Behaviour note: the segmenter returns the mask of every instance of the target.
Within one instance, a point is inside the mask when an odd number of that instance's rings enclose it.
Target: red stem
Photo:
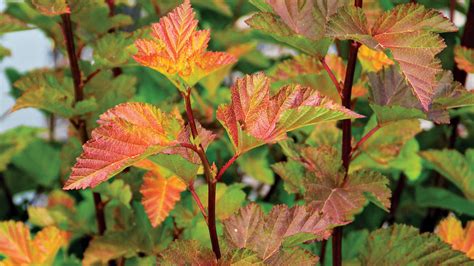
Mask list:
[[[377,125],[364,135],[356,144],[352,149],[350,155],[350,156],[352,160],[352,156],[356,150],[358,150],[367,140],[381,128],[380,124],[377,124]]]
[[[234,154],[230,160],[226,162],[226,163],[219,171],[217,175],[216,174],[215,182],[219,181],[222,177],[223,175],[230,166],[236,161],[239,156],[239,154]]]
[[[67,50],[68,57],[72,75],[73,79],[74,89],[75,103],[83,100],[84,98],[81,73],[78,62],[78,59],[75,50],[74,36],[73,34],[72,25],[69,12],[61,15],[62,23],[62,28]],[[102,202],[100,194],[94,192],[93,194],[96,213],[97,226],[99,235],[103,235],[106,229],[105,217],[104,208],[104,203]],[[75,126],[78,131],[80,135],[81,140],[83,144],[88,140],[88,136],[86,127],[86,123],[84,120],[79,118],[77,122],[71,119],[71,123]]]
[[[338,93],[342,99],[342,90],[340,82],[337,79],[334,73],[327,64],[325,59],[324,57],[320,59],[320,61],[328,74],[330,77],[338,92]]]
[[[87,76],[83,83],[83,87],[86,84],[94,77],[99,73],[101,72],[101,69],[98,69],[96,70]]]
[[[211,241],[212,248],[215,255],[217,259],[220,259],[221,255],[216,227],[216,182],[214,182],[211,170],[211,167],[207,158],[202,143],[196,149],[201,160],[203,165],[204,171],[205,176],[208,183],[208,228]],[[195,139],[198,135],[197,128],[195,122],[190,100],[191,88],[188,88],[187,93],[182,94],[185,101],[185,106],[186,112],[193,137]]]
[[[195,145],[194,145],[187,143],[180,143],[179,145],[185,148],[191,149],[192,150],[198,154],[199,156],[199,152]]]
[[[196,192],[194,186],[194,181],[191,181],[188,188],[189,188],[190,191],[200,210],[206,222],[207,225],[208,223],[208,218],[204,207],[202,203],[202,202]]]
[[[342,105],[348,109],[352,109],[351,100],[352,89],[354,78],[355,69],[357,61],[357,55],[360,44],[354,41],[351,41],[347,67],[346,72],[342,94]],[[351,129],[352,124],[350,119],[342,120],[342,160],[345,171],[344,182],[346,182],[348,177],[348,173],[352,148],[351,143],[352,136]],[[342,266],[342,239],[343,227],[338,227],[334,229],[332,240],[332,246],[333,266]],[[362,8],[363,0],[354,0],[354,6]]]

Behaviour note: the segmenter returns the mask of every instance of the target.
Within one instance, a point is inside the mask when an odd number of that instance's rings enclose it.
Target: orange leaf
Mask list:
[[[52,226],[44,228],[44,229],[37,233],[34,240],[31,239],[29,229],[23,222],[8,221],[0,223],[0,252],[8,258],[0,263],[7,265],[48,265],[52,263],[55,257],[57,252],[62,246],[66,244],[66,233]]]
[[[66,240],[68,237],[66,232],[61,231],[57,228],[53,226],[49,226],[40,231],[35,237],[33,241],[35,248],[35,253],[34,257],[36,261],[46,264],[52,264],[52,263],[57,252],[60,248],[66,244]]]
[[[47,206],[50,207],[59,206],[63,206],[69,209],[73,210],[75,207],[75,200],[73,197],[66,193],[60,190],[54,190],[50,194],[49,193]]]
[[[438,225],[435,231],[440,238],[445,242],[451,245],[454,250],[458,250],[465,253],[469,258],[474,259],[474,221],[468,222],[464,230],[460,221],[453,215],[449,215],[449,216],[441,221]]]
[[[206,52],[207,45],[210,37],[209,30],[196,30],[198,22],[194,17],[195,15],[188,0],[182,4],[166,16],[160,19],[159,23],[152,24],[152,40],[139,39],[135,42],[138,52],[134,55],[134,59],[139,63],[143,65],[154,69],[164,74],[178,87],[180,87],[179,77],[186,82],[188,86],[192,86],[199,80],[220,68],[233,63],[236,61],[235,57],[227,53],[221,52]]]
[[[0,223],[0,247],[1,253],[8,257],[12,261],[19,264],[24,263],[32,263],[32,253],[33,255],[29,229],[26,225],[21,222],[8,221]]]
[[[178,145],[177,137],[182,129],[181,120],[172,115],[166,114],[162,112],[157,108],[150,104],[138,103],[125,103],[117,106],[102,114],[98,122],[100,126],[92,131],[92,138],[83,146],[84,151],[78,159],[73,169],[70,177],[65,184],[64,189],[79,189],[89,187],[93,187],[110,178],[120,172],[125,168],[151,155],[158,153],[171,146]]]
[[[455,55],[455,61],[458,67],[459,68],[467,72],[468,73],[474,73],[474,49],[472,49],[457,45],[459,46],[456,46],[454,51]]]
[[[358,59],[359,59],[361,63],[363,68],[367,71],[372,72],[377,72],[383,68],[383,67],[388,66],[394,64],[394,62],[387,57],[383,51],[381,51],[373,50],[368,47],[364,45],[363,45],[359,48],[358,55]]]
[[[145,175],[143,184],[140,189],[142,196],[142,203],[149,218],[153,226],[155,227],[162,223],[174,207],[176,202],[180,200],[180,193],[186,189],[186,185],[178,176],[172,176],[168,178],[149,172]]]

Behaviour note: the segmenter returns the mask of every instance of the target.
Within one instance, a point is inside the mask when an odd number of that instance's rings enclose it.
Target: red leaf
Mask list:
[[[70,177],[65,184],[64,189],[77,189],[95,186],[115,175],[127,167],[151,155],[158,153],[171,146],[177,145],[177,138],[182,128],[180,120],[173,116],[164,113],[152,105],[140,103],[125,103],[117,106],[109,110],[101,116],[98,122],[100,126],[92,132],[92,138],[83,146],[84,151],[78,159],[73,169]]]

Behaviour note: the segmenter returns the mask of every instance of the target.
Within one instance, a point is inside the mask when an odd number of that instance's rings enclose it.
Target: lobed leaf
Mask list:
[[[267,143],[274,143],[285,139],[287,132],[306,126],[322,122],[353,118],[360,118],[361,116],[321,96],[317,90],[295,85],[289,85],[282,88],[274,95],[270,95],[269,79],[262,73],[239,78],[231,88],[232,100],[230,104],[218,106],[217,118],[226,129],[237,154],[241,154],[249,150]]]
[[[449,115],[447,110],[458,107],[468,106],[474,104],[474,93],[467,90],[459,83],[454,81],[451,72],[445,71],[439,76],[437,85],[433,92],[432,104],[428,110],[424,109],[416,98],[411,94],[407,84],[401,74],[392,66],[376,73],[369,73],[369,80],[370,88],[369,97],[370,105],[376,115],[379,124],[385,124],[392,121],[418,118],[431,120],[437,123],[449,123]]]
[[[67,77],[61,76],[62,73],[57,73],[51,70],[38,70],[30,73],[15,82],[15,87],[22,91],[22,95],[17,100],[12,109],[14,111],[25,108],[30,107],[42,109],[59,115],[63,117],[68,118],[78,115],[81,115],[94,110],[97,106],[94,98],[89,98],[79,102],[75,103],[72,79]]]
[[[368,240],[359,258],[361,265],[410,265],[414,264],[423,265],[461,265],[464,263],[469,263],[469,259],[461,253],[450,249],[448,245],[444,243],[434,235],[430,233],[419,234],[418,229],[405,225],[397,224],[390,227],[376,230],[369,235]]]
[[[132,47],[134,38],[132,34],[130,34],[123,32],[116,32],[112,33],[108,33],[96,41],[92,46],[93,51],[94,65],[100,68],[109,67],[107,68],[118,67],[128,64],[130,60],[134,51]]]
[[[251,27],[262,31],[273,36],[276,40],[286,43],[311,55],[320,56],[325,54],[330,44],[330,40],[324,35],[329,17],[335,13],[339,7],[343,6],[347,2],[340,0],[318,0],[300,1],[296,2],[288,0],[269,0],[265,1],[261,0],[259,1],[252,1],[252,4],[262,11],[254,15],[246,21]]]
[[[350,222],[354,219],[354,215],[360,212],[369,200],[386,211],[390,206],[390,199],[391,193],[388,187],[388,179],[379,173],[374,171],[364,170],[349,171],[349,175],[344,179],[345,173],[338,152],[334,147],[326,145],[322,145],[318,147],[303,146],[301,147],[287,147],[285,152],[289,158],[287,162],[281,163],[274,165],[279,174],[284,178],[292,192],[299,192],[304,194],[306,202],[313,208],[324,214],[333,224],[346,224]]]
[[[187,86],[192,86],[204,77],[217,70],[227,65],[234,63],[236,59],[232,55],[222,52],[207,52],[206,50],[210,35],[208,30],[196,31],[198,21],[194,19],[195,15],[188,0],[183,3],[166,16],[161,18],[159,22],[152,25],[152,35],[153,39],[139,39],[134,43],[138,51],[133,58],[139,63],[143,65],[154,69],[165,75],[179,88],[184,89],[181,85],[180,80],[183,80]]]
[[[380,16],[370,28],[364,13],[362,9],[354,7],[345,7],[330,19],[327,34],[338,39],[351,39],[362,43],[373,49],[383,50],[389,49],[394,59],[399,65],[406,80],[412,89],[412,92],[418,100],[425,111],[429,110],[433,100],[437,83],[436,77],[441,71],[440,61],[434,57],[446,47],[443,41],[436,33],[457,31],[456,27],[438,11],[429,9],[417,4],[396,5],[396,7]]]
[[[307,38],[294,32],[286,25],[275,15],[271,13],[263,12],[254,15],[249,19],[245,22],[251,27],[271,35],[278,41],[286,43],[291,46],[296,48],[308,54],[318,56],[325,54],[330,44],[329,39],[323,39],[317,42],[314,42]]]
[[[84,146],[84,151],[78,159],[72,171],[71,175],[65,184],[64,189],[77,189],[89,187],[94,187],[120,172],[125,168],[139,162],[149,156],[163,151],[167,148],[178,144],[177,139],[182,128],[180,120],[172,115],[166,114],[152,105],[140,103],[125,103],[117,106],[109,110],[101,116],[98,122],[100,126],[92,131],[92,137]]]
[[[284,256],[285,250],[281,248],[285,240],[289,238],[293,238],[293,245],[302,242],[296,241],[295,236],[304,234],[305,237],[298,239],[305,241],[318,238],[326,238],[330,236],[330,229],[334,226],[329,221],[325,215],[321,215],[318,211],[301,206],[297,206],[290,208],[284,205],[280,205],[274,206],[268,215],[264,215],[259,206],[253,203],[243,208],[235,215],[224,221],[224,234],[230,246],[235,249],[240,249],[245,248],[256,252],[263,262],[278,261],[280,257]]]
[[[174,207],[176,203],[180,198],[180,193],[186,189],[186,185],[178,176],[171,176],[166,178],[156,173],[148,172],[144,177],[144,181],[140,189],[140,193],[142,194],[142,203],[153,227],[156,227],[162,223]]]
[[[9,265],[47,265],[52,264],[57,252],[66,242],[66,234],[55,227],[47,227],[38,232],[32,241],[29,230],[29,229],[23,222],[8,221],[4,221],[0,223],[0,253],[6,256],[6,260],[0,262]]]
[[[306,161],[306,166],[310,173],[304,178],[305,195],[305,200],[313,205],[317,209],[328,216],[331,221],[335,223],[342,224],[347,223],[353,220],[355,214],[359,213],[369,200],[381,208],[387,211],[390,207],[390,200],[391,192],[388,186],[389,180],[378,172],[366,170],[351,172],[345,181],[345,172],[335,150],[327,145],[317,148],[306,147],[302,152],[302,157]]]
[[[454,215],[450,215],[441,221],[438,225],[435,230],[436,234],[445,242],[451,245],[454,250],[458,250],[466,254],[469,258],[474,259],[474,221],[469,221],[464,229],[463,228],[461,222]]]
[[[467,72],[468,73],[474,73],[474,49],[472,49],[458,45],[458,46],[455,47],[454,52],[454,59],[456,63],[458,68],[463,70]]]

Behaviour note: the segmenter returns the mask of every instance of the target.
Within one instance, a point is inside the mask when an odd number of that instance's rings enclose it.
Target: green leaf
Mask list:
[[[309,233],[303,232],[302,232],[284,238],[282,243],[282,247],[287,248],[291,247],[295,247],[299,245],[305,243],[303,242],[309,241],[314,239],[314,235]]]
[[[11,55],[11,51],[7,48],[4,48],[6,47],[0,45],[0,61],[4,58]]]
[[[148,253],[159,252],[165,248],[172,240],[172,236],[171,232],[172,224],[166,223],[159,228],[153,229],[142,206],[137,202],[133,202],[133,206],[135,221],[128,229],[121,231],[113,231],[109,230],[102,236],[97,236],[91,241],[84,254],[83,264],[88,265],[96,263],[106,263],[110,260],[124,256],[127,257],[135,256],[140,252]]]
[[[130,16],[122,14],[118,14],[113,16],[109,16],[109,8],[104,1],[96,0],[82,0],[80,1],[74,1],[70,3],[71,17],[72,21],[78,25],[78,29],[74,32],[82,39],[86,41],[90,41],[95,40],[99,36],[106,34],[109,30],[130,25],[134,22]]]
[[[153,265],[157,265],[157,260],[156,256],[148,256],[144,257],[134,257],[126,260],[125,265],[126,266],[142,266]]]
[[[164,167],[181,178],[187,183],[188,183],[195,179],[199,170],[200,166],[199,164],[195,164],[182,157],[181,155],[175,154],[158,154],[147,158],[151,161],[159,165]]]
[[[251,27],[262,31],[272,36],[279,41],[286,43],[310,55],[324,56],[331,42],[330,38],[325,38],[325,32],[328,18],[336,12],[338,8],[344,5],[345,1],[334,0],[330,1],[322,1],[317,3],[312,1],[301,1],[296,4],[291,2],[270,0],[265,2],[258,0],[250,2],[262,11],[254,15],[246,21]]]
[[[440,208],[450,210],[455,212],[459,214],[466,214],[474,217],[474,206],[472,202],[448,190],[440,188],[432,187],[417,187],[415,194],[416,202],[417,206],[428,208]]]
[[[277,16],[270,13],[257,13],[245,22],[255,29],[263,31],[265,33],[272,35],[275,39],[279,41],[287,44],[306,53],[311,55],[320,56],[324,55],[327,51],[331,42],[330,39],[326,38],[316,42],[309,39],[301,35],[299,35],[294,32],[277,17]]]
[[[233,13],[229,4],[225,2],[227,1],[215,0],[195,0],[192,2],[193,6],[206,8],[217,12],[228,17],[232,17]]]
[[[32,142],[36,139],[36,137],[41,130],[42,129],[23,126],[18,127],[10,129],[0,134],[0,172],[5,171],[8,165],[14,156],[22,151]]]
[[[34,179],[37,183],[47,187],[52,185],[58,176],[59,175],[60,159],[60,152],[44,141],[40,140],[36,140],[20,153],[13,157],[12,163],[19,169]]]
[[[459,151],[445,149],[443,150],[431,150],[420,152],[421,157],[429,163],[429,167],[439,172],[440,173],[458,187],[469,200],[474,201],[474,149],[467,149],[464,157]]]
[[[94,98],[89,98],[79,102],[74,105],[75,100],[72,79],[62,76],[61,73],[56,73],[51,70],[39,70],[28,73],[13,84],[23,92],[20,98],[18,98],[12,110],[15,111],[23,108],[32,107],[42,109],[59,115],[68,118],[86,113],[92,111],[97,108],[97,106]]]
[[[89,244],[84,254],[83,265],[106,264],[110,260],[122,257],[123,256],[131,256],[135,255],[135,247],[131,245],[130,240],[130,232],[118,232],[110,231],[112,232],[107,232],[102,236],[98,236],[92,239]]]
[[[223,256],[219,261],[222,265],[236,265],[234,266],[243,265],[241,266],[245,265],[252,266],[250,265],[258,266],[262,266],[264,265],[262,260],[260,259],[256,253],[248,249],[234,249],[232,250],[231,250],[225,254]]]
[[[100,115],[109,109],[121,103],[129,101],[134,95],[136,90],[135,85],[137,81],[137,78],[133,76],[125,74],[120,75],[114,78],[112,72],[107,70],[103,70],[91,79],[84,87],[84,93],[87,98],[95,98],[97,103],[97,107],[88,119],[88,128],[94,128],[98,126],[96,122]]]
[[[286,162],[280,162],[272,165],[272,169],[284,180],[284,187],[287,192],[292,193],[302,193],[306,190],[303,184],[304,176],[304,167],[299,163],[290,159]]]
[[[359,258],[361,265],[460,265],[471,262],[465,255],[457,251],[452,250],[450,246],[441,241],[436,235],[429,233],[419,234],[418,229],[410,226],[398,224],[387,228],[376,230],[369,235],[366,245]]]
[[[105,200],[109,199],[110,200],[114,199],[117,200],[126,206],[129,207],[130,202],[132,198],[132,194],[131,189],[129,185],[124,183],[124,181],[119,179],[117,179],[111,182],[112,183],[105,182],[93,189],[93,191],[99,193],[103,196],[105,196]]]
[[[216,190],[216,215],[218,219],[226,219],[237,211],[242,205],[246,197],[246,195],[242,190],[243,185],[239,184],[233,184],[229,186],[223,183],[217,183]],[[196,190],[196,192],[200,198],[205,209],[208,205],[208,190],[207,186],[199,186]]]
[[[11,32],[26,30],[30,29],[26,23],[10,15],[5,13],[1,13],[0,20],[0,34]]]
[[[133,44],[134,38],[132,34],[124,32],[116,32],[112,33],[108,33],[99,39],[92,45],[93,53],[94,63],[98,68],[102,68],[107,67],[107,68],[118,67],[126,65],[130,62],[133,54],[135,53]]]
[[[247,153],[240,157],[237,162],[238,162],[241,169],[248,175],[257,180],[266,184],[272,185],[274,182],[274,175],[270,167],[268,156],[268,152],[269,152],[268,148],[258,148]]]
[[[380,163],[385,164],[394,159],[398,156],[403,146],[417,134],[421,131],[419,120],[404,120],[384,125],[365,141],[359,148],[363,152],[364,152],[375,161],[380,161]],[[373,115],[364,128],[363,136],[365,135],[376,126],[376,117]]]

